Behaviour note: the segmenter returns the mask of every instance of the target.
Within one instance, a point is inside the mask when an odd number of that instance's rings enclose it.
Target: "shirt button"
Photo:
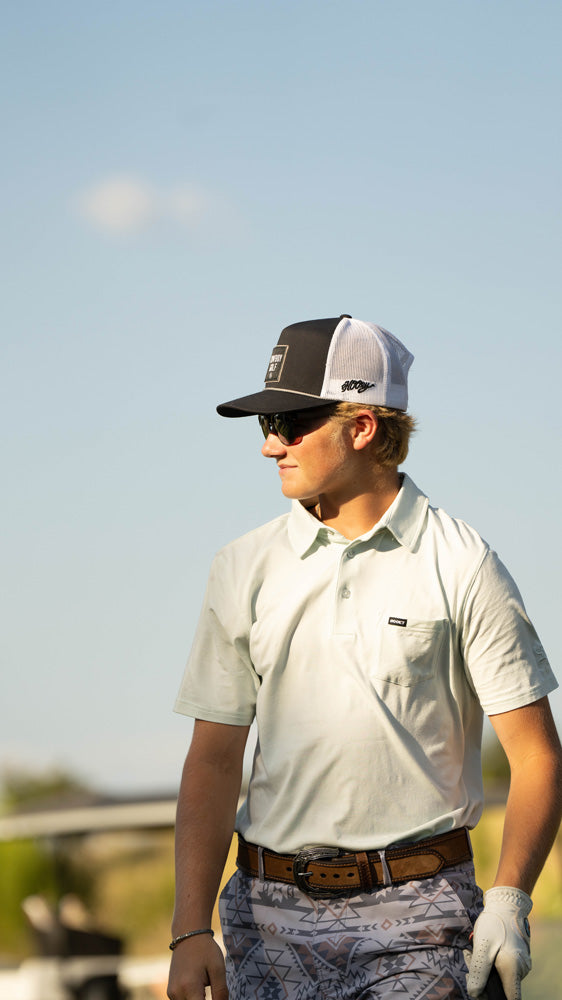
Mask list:
[[[353,550],[348,550],[346,553],[346,558],[349,559],[353,559],[355,555],[355,551]]]
[[[351,594],[351,592],[348,587],[344,587],[342,590],[341,595],[342,593],[342,598],[346,599],[350,598]]]

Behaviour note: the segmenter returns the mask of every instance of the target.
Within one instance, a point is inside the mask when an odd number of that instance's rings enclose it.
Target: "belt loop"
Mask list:
[[[356,852],[356,858],[360,879],[360,887],[364,890],[370,892],[374,887],[372,871],[370,866],[367,852]]]
[[[390,872],[386,858],[386,851],[383,849],[377,851],[381,862],[383,877],[383,884],[385,887],[392,885],[392,880]]]
[[[265,869],[263,856],[264,852],[263,846],[257,846],[258,860],[258,877],[261,882],[265,881]]]

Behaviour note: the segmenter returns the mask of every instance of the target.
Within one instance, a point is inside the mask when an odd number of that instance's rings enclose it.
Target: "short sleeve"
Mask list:
[[[249,653],[250,612],[246,607],[243,590],[237,582],[226,551],[221,550],[212,564],[203,605],[191,650],[174,708],[176,712],[200,719],[236,725],[250,725],[254,718],[259,679],[252,665]]]
[[[460,642],[468,679],[485,712],[490,715],[508,711],[531,703],[548,694],[558,686],[539,638],[527,615],[521,596],[515,583],[495,552],[487,550],[469,589],[463,608]]]

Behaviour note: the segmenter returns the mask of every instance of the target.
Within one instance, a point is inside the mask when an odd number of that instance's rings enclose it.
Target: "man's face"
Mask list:
[[[329,494],[337,494],[344,490],[350,479],[354,454],[344,427],[330,419],[329,411],[319,409],[315,411],[302,411],[302,420],[296,421],[299,432],[294,444],[283,444],[278,435],[273,432],[269,433],[262,448],[262,455],[275,459],[281,480],[282,491],[287,498],[301,500]]]

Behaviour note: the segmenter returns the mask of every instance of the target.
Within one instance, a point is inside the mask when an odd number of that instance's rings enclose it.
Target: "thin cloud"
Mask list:
[[[172,187],[168,189],[154,187],[141,178],[130,175],[115,175],[100,181],[78,195],[73,203],[82,219],[99,231],[113,235],[129,234],[141,231],[161,222],[173,223],[187,229],[194,229],[209,209],[209,200],[207,195],[193,186],[186,184]]]

